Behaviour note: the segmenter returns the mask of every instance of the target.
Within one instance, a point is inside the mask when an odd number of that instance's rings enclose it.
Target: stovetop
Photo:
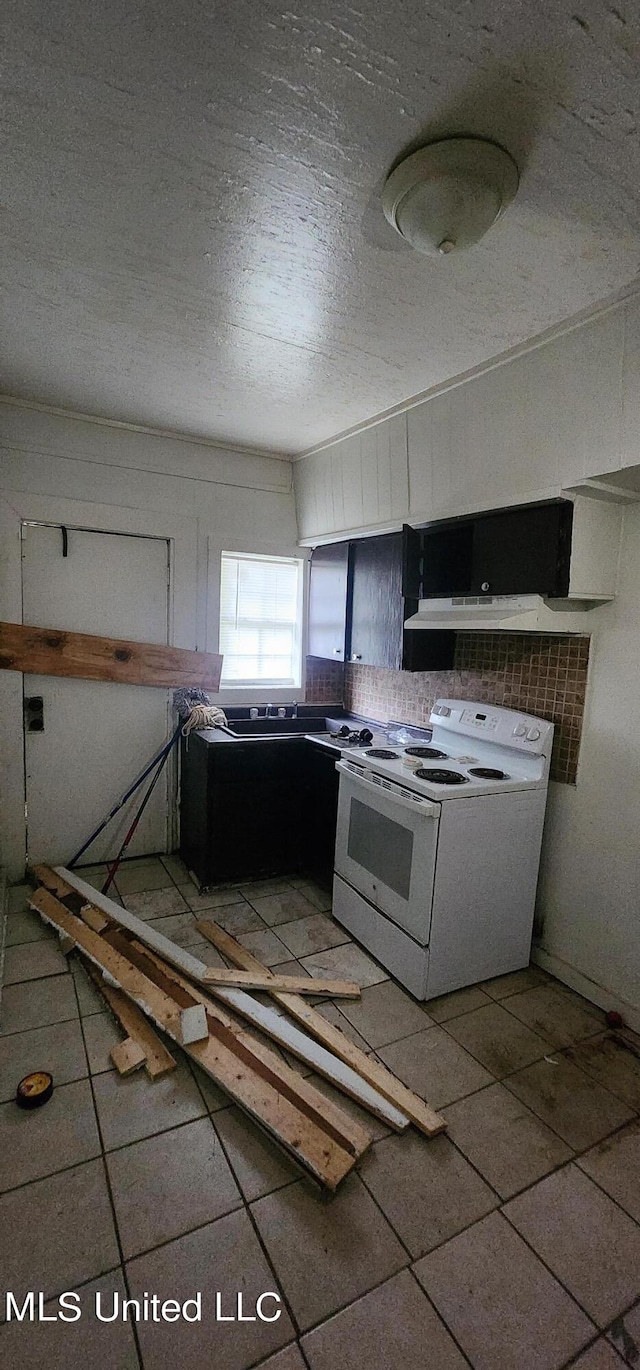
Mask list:
[[[389,724],[385,730],[386,740],[361,749],[352,758],[355,763],[413,791],[440,800],[547,787],[553,732],[553,724],[512,710],[465,701],[438,700],[431,714],[431,728],[419,741],[414,728],[408,739],[398,724]]]

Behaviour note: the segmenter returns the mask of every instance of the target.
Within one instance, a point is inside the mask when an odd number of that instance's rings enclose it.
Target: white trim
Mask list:
[[[185,433],[179,430],[162,429],[151,426],[89,414],[7,394],[0,394],[0,404],[4,404],[45,413],[60,417],[151,436],[171,439],[250,457],[263,456],[290,463],[292,459],[290,455],[277,450],[248,447],[209,437]]]

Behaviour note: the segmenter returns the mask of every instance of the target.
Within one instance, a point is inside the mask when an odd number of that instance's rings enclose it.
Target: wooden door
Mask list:
[[[24,675],[27,833],[28,860],[61,863],[68,861],[169,736],[169,692],[160,689],[33,675]],[[23,615],[24,624],[166,644],[168,627],[168,543],[161,539],[68,529],[40,524],[24,524],[22,547]],[[129,856],[167,850],[167,774],[157,785],[129,849]],[[86,855],[88,864],[115,854],[132,817],[127,807]],[[28,701],[42,699],[42,729],[31,730],[35,712]]]

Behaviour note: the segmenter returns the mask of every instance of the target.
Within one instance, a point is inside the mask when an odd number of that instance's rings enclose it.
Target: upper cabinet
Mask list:
[[[301,541],[393,523],[400,524],[408,515],[407,419],[404,413],[381,422],[295,463],[294,478],[299,534]]]
[[[556,500],[495,511],[405,531],[405,564],[403,582],[405,594],[425,600],[461,596],[539,595],[547,599],[597,600],[611,598],[615,593],[622,511],[619,505],[578,495],[574,501]]]
[[[309,618],[308,651],[310,655],[336,661],[344,661],[345,657],[349,550],[347,542],[321,546],[315,549],[312,557],[309,588]]]

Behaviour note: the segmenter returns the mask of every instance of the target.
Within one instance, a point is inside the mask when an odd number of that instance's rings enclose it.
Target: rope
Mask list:
[[[181,730],[183,736],[188,737],[191,731],[196,731],[222,724],[226,725],[227,721],[224,711],[219,707],[201,703],[192,705],[189,711],[188,717]]]

